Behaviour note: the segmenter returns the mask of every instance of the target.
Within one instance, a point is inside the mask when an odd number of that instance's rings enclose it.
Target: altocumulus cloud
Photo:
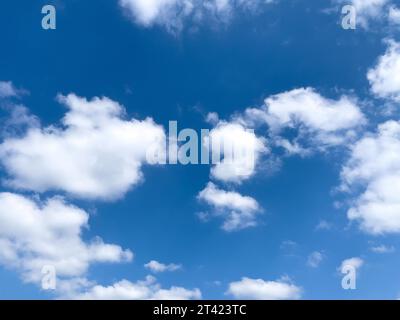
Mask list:
[[[63,191],[81,198],[112,200],[122,197],[130,188],[142,180],[141,167],[146,160],[146,152],[150,146],[157,148],[162,152],[165,141],[164,129],[149,118],[141,121],[135,119],[129,120],[124,119],[124,108],[116,102],[104,97],[90,100],[71,94],[67,96],[59,96],[58,101],[64,104],[68,109],[61,126],[52,125],[46,128],[34,127],[28,128],[25,136],[6,138],[0,146],[0,160],[8,174],[6,185],[13,188],[41,192],[52,190]]]
[[[242,280],[235,282],[230,283],[227,293],[237,299],[244,299],[267,300],[293,300],[300,299],[302,294],[302,289],[299,287],[289,282],[285,279],[274,281],[267,281],[260,279],[242,278]]]

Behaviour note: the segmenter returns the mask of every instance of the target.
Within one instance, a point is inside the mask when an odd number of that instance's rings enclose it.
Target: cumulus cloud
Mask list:
[[[168,30],[176,32],[181,30],[186,20],[189,20],[194,23],[198,23],[203,20],[210,19],[214,19],[218,21],[228,21],[236,10],[255,12],[258,6],[273,2],[262,0],[173,0],[119,0],[119,4],[125,11],[138,24],[147,27],[155,25],[165,26]]]
[[[260,279],[253,279],[245,277],[240,281],[230,283],[227,293],[233,296],[234,298],[238,299],[271,300],[293,300],[301,298],[302,290],[301,288],[289,282],[284,279],[275,281],[267,281]]]
[[[165,134],[163,128],[155,124],[153,120],[149,118],[141,121],[135,119],[127,120],[123,118],[124,108],[116,102],[104,97],[90,100],[71,94],[67,96],[59,96],[58,100],[68,108],[60,126],[53,125],[46,128],[34,127],[29,128],[23,137],[6,138],[0,146],[0,161],[8,173],[7,186],[17,189],[30,190],[38,192],[43,192],[51,190],[60,190],[81,198],[100,199],[110,200],[121,197],[133,186],[142,180],[141,168],[146,159],[146,153],[149,147],[160,148],[160,155],[165,149]]]
[[[168,264],[164,264],[159,262],[155,260],[153,260],[146,264],[145,263],[145,268],[149,269],[150,270],[155,273],[157,273],[169,271],[170,272],[179,270],[183,267],[181,265],[175,264],[174,263]]]
[[[380,98],[390,99],[400,103],[400,44],[392,40],[388,40],[388,47],[385,53],[379,59],[377,65],[373,68],[369,70],[367,77],[370,83],[371,87],[371,92],[376,96]]]
[[[360,269],[364,264],[364,260],[358,257],[353,257],[351,258],[350,258],[343,260],[339,268],[339,271],[346,269],[349,265],[350,266],[356,270]]]
[[[346,143],[354,139],[358,128],[365,124],[366,120],[362,112],[353,99],[347,96],[341,96],[339,100],[334,100],[326,98],[322,96],[312,88],[300,88],[278,94],[267,98],[264,105],[260,108],[248,108],[243,115],[239,117],[241,121],[249,125],[258,125],[267,124],[269,128],[274,141],[279,146],[283,147],[290,153],[297,153],[304,154],[308,148],[312,148],[323,149],[330,146],[334,146]],[[284,131],[289,129],[299,131],[294,139],[290,140],[284,137]]]
[[[200,192],[198,196],[198,199],[205,202],[215,208],[213,214],[217,216],[221,216],[224,220],[222,228],[227,231],[235,231],[255,226],[257,223],[256,218],[258,213],[260,213],[261,209],[257,201],[250,197],[242,195],[236,192],[222,190],[210,181],[205,189]]]
[[[313,268],[318,268],[322,261],[323,261],[324,257],[324,255],[320,252],[316,251],[312,253],[308,256],[307,263],[307,265]]]
[[[95,285],[86,292],[78,294],[74,296],[75,299],[90,300],[180,300],[201,299],[201,293],[199,289],[190,290],[180,287],[172,287],[168,289],[163,289],[157,282],[155,278],[151,276],[147,276],[145,280],[134,283],[127,280],[123,280],[109,286]]]
[[[379,125],[377,132],[373,134],[369,133],[352,147],[351,156],[347,164],[343,167],[341,175],[342,179],[342,187],[343,191],[356,192],[357,196],[347,214],[350,220],[359,221],[362,229],[367,232],[375,235],[389,233],[400,233],[400,198],[397,191],[400,190],[400,122],[391,120]],[[361,194],[357,191],[361,189]]]
[[[389,22],[395,25],[399,25],[400,23],[400,9],[398,7],[392,6],[391,6],[389,10]]]
[[[14,269],[20,272],[24,281],[34,283],[40,282],[42,275],[41,271],[44,266],[50,266],[54,267],[60,279],[69,279],[83,277],[92,263],[114,263],[132,261],[133,255],[130,250],[124,250],[118,245],[104,243],[101,238],[96,238],[90,242],[85,241],[82,237],[83,230],[88,227],[89,215],[83,210],[67,203],[62,198],[56,197],[44,201],[34,200],[23,196],[11,193],[0,193],[0,263],[5,267]]]
[[[205,137],[203,143],[205,147],[211,149],[213,163],[215,164],[211,170],[211,176],[215,179],[226,182],[239,183],[252,177],[256,171],[258,162],[262,155],[268,152],[265,139],[259,137],[251,130],[239,123],[220,121],[210,132],[208,137]]]

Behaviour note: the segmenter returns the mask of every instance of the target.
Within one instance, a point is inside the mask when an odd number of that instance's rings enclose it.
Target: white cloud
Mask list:
[[[400,190],[400,122],[393,121],[389,121],[382,124],[378,128],[378,132],[374,134],[368,134],[353,146],[350,159],[343,168],[341,173],[342,181],[342,189],[345,191],[353,191],[358,192],[361,187],[362,193],[356,198],[348,212],[348,219],[359,221],[363,230],[371,234],[400,233],[400,198],[397,191]]]
[[[82,230],[88,227],[89,214],[82,210],[67,203],[62,199],[58,197],[51,198],[44,202],[34,200],[20,195],[9,193],[0,193],[0,263],[9,268],[15,269],[21,273],[23,280],[27,282],[38,283],[42,277],[41,269],[48,265],[54,267],[60,279],[69,279],[84,276],[91,264],[103,262],[113,263],[131,261],[133,257],[132,251],[124,250],[119,246],[105,243],[98,237],[89,243],[82,239]]]
[[[317,224],[316,229],[317,230],[330,230],[332,228],[332,224],[325,220],[322,220]]]
[[[389,10],[389,22],[396,25],[400,24],[400,9],[394,6],[391,6]]]
[[[316,251],[312,253],[308,256],[307,263],[307,265],[313,268],[318,268],[322,261],[323,261],[324,257],[324,255],[320,252]]]
[[[260,279],[241,278],[243,279],[237,282],[233,282],[229,284],[229,288],[227,293],[238,299],[270,300],[290,300],[301,299],[302,289],[293,284],[287,282],[283,280],[273,281],[267,281]]]
[[[372,93],[378,97],[387,99],[391,99],[395,101],[400,102],[400,44],[392,40],[388,40],[388,47],[384,55],[379,58],[377,65],[373,68],[369,70],[367,77],[370,83]]]
[[[173,272],[171,271],[176,271],[182,268],[182,266],[181,265],[170,263],[172,264],[164,264],[154,260],[153,260],[146,264],[145,263],[145,267],[155,273],[165,272],[168,271]]]
[[[199,289],[190,290],[180,287],[172,287],[169,289],[164,289],[157,283],[155,278],[151,276],[148,276],[145,281],[140,281],[133,283],[127,280],[123,280],[112,285],[108,286],[95,285],[86,292],[75,295],[73,298],[87,300],[180,300],[201,299],[201,293]]]
[[[164,150],[165,138],[164,130],[149,118],[143,121],[123,119],[124,110],[122,106],[107,98],[95,98],[90,101],[72,94],[57,98],[69,109],[62,121],[62,126],[53,126],[42,128],[35,127],[28,129],[26,135],[21,138],[7,138],[0,146],[0,160],[10,177],[6,182],[9,187],[40,192],[52,190],[61,190],[78,197],[109,200],[121,197],[133,186],[142,180],[141,166],[146,161],[146,152],[151,145]]]
[[[215,208],[215,215],[223,217],[225,221],[222,228],[227,231],[234,231],[254,226],[257,224],[256,219],[257,214],[259,213],[261,209],[257,201],[250,197],[242,195],[236,192],[231,192],[220,189],[212,183],[210,181],[205,189],[200,192],[197,199],[204,201]]]
[[[40,128],[40,120],[36,117],[30,114],[27,108],[22,105],[12,103],[8,103],[4,105],[3,104],[2,109],[8,113],[8,116],[0,120],[0,128],[1,126],[0,135],[1,138],[20,136],[24,134],[28,128]]]
[[[209,112],[211,113],[208,113],[205,119],[205,121],[213,125],[217,125],[220,121],[218,113],[214,112]]]
[[[283,147],[290,153],[304,153],[309,147],[323,149],[329,146],[333,146],[346,143],[354,139],[358,128],[365,124],[366,119],[354,100],[346,96],[342,96],[339,100],[333,100],[323,97],[312,88],[300,88],[278,94],[267,98],[264,105],[260,108],[248,108],[239,120],[249,125],[254,125],[267,124],[277,145]],[[298,131],[298,136],[290,141],[280,136],[285,129],[293,129]],[[311,146],[307,145],[311,142]]]
[[[203,140],[204,146],[211,149],[212,157],[217,159],[217,161],[212,161],[215,165],[211,170],[211,176],[219,181],[238,183],[248,179],[253,176],[257,168],[257,164],[262,154],[268,153],[265,140],[256,136],[253,130],[248,129],[241,124],[233,122],[220,121],[210,132],[209,136]]]
[[[348,4],[352,5],[355,7],[357,14],[357,24],[366,29],[368,29],[370,24],[370,20],[379,20],[386,16],[386,12],[387,6],[392,0],[334,0],[338,3],[343,5]]]
[[[372,246],[370,249],[372,252],[382,254],[387,253],[391,253],[395,251],[395,248],[392,246],[378,245],[380,246]]]
[[[350,258],[343,260],[340,267],[339,266],[339,271],[344,270],[346,266],[350,266],[357,270],[361,268],[364,264],[364,260],[358,257],[354,257]]]
[[[179,31],[183,28],[186,19],[194,23],[198,23],[203,20],[208,19],[215,19],[218,21],[227,21],[233,14],[237,10],[241,10],[254,11],[261,4],[273,3],[272,1],[256,0],[166,0],[119,0],[120,5],[130,17],[132,17],[137,24],[147,27],[155,25],[160,25],[165,27],[169,30],[174,32]]]
[[[8,81],[0,81],[0,98],[18,97],[23,91],[20,90],[15,87],[12,82]]]

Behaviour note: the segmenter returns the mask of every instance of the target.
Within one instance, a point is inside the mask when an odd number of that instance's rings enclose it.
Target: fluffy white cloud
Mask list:
[[[233,231],[251,227],[256,225],[256,218],[261,209],[257,201],[250,197],[242,195],[236,192],[222,190],[210,182],[205,189],[200,192],[198,196],[198,200],[204,201],[215,208],[215,215],[223,217],[225,221],[222,228],[227,231]]]
[[[364,264],[364,260],[358,257],[354,257],[350,258],[343,260],[340,267],[339,266],[339,271],[346,269],[346,267],[350,266],[357,270],[361,268]]]
[[[308,256],[307,263],[307,265],[313,268],[318,268],[322,261],[323,261],[324,257],[324,255],[320,252],[316,251],[312,253]]]
[[[75,299],[98,300],[180,300],[201,299],[201,293],[199,289],[190,290],[180,287],[172,287],[169,289],[164,289],[157,283],[155,278],[151,276],[148,276],[145,281],[140,281],[133,283],[127,280],[123,280],[112,285],[108,286],[95,285],[86,292],[74,296]]]
[[[400,24],[400,9],[394,6],[391,6],[389,10],[389,19],[390,23],[395,24],[395,25]]]
[[[131,261],[133,257],[132,251],[124,250],[119,246],[104,243],[99,237],[88,243],[82,239],[82,230],[88,227],[89,214],[82,210],[67,203],[61,198],[55,197],[43,202],[12,193],[0,193],[0,263],[9,268],[15,269],[20,272],[24,281],[36,283],[40,282],[42,275],[41,271],[44,266],[51,266],[55,268],[57,275],[60,279],[76,278],[85,275],[90,265],[94,263],[103,262],[114,263],[118,262]]]
[[[388,46],[387,51],[380,57],[377,64],[374,68],[370,69],[367,75],[369,81],[371,86],[372,93],[378,97],[387,99],[391,99],[398,102],[400,101],[400,44],[392,40],[388,40]]]
[[[256,136],[253,130],[248,129],[240,123],[220,121],[210,132],[209,136],[204,139],[203,143],[206,147],[211,149],[212,157],[212,163],[216,165],[211,169],[211,176],[216,179],[226,182],[240,183],[242,181],[248,179],[253,176],[256,170],[258,161],[262,155],[268,152],[266,145],[265,139]]]
[[[233,282],[229,284],[229,288],[227,293],[238,299],[270,300],[293,300],[301,298],[302,289],[295,285],[283,280],[273,281],[267,281],[260,279],[241,278],[243,279],[237,282]]]
[[[248,108],[240,118],[241,121],[249,125],[267,124],[277,145],[284,147],[289,153],[304,153],[307,147],[307,143],[311,142],[311,147],[324,148],[328,146],[333,146],[345,143],[353,139],[356,135],[356,129],[365,124],[366,119],[354,100],[346,96],[342,96],[339,100],[333,100],[323,97],[312,88],[301,88],[278,94],[267,98],[264,105],[260,108]],[[294,129],[298,131],[298,135],[292,142],[279,135],[286,129]]]
[[[87,198],[113,199],[121,197],[134,185],[140,182],[142,178],[141,167],[146,160],[146,153],[149,147],[164,149],[165,135],[163,128],[157,125],[149,118],[143,121],[123,119],[124,110],[122,106],[107,98],[95,98],[90,101],[72,94],[66,96],[59,96],[58,100],[68,107],[68,111],[62,121],[62,126],[52,126],[45,128],[32,127],[28,129],[26,135],[20,138],[7,138],[0,146],[0,160],[10,177],[6,182],[9,187],[40,192],[51,190],[61,190],[78,197]]]
[[[371,234],[400,233],[400,198],[397,191],[400,190],[400,122],[393,121],[389,121],[380,125],[376,134],[368,134],[353,146],[350,160],[343,168],[341,173],[342,181],[342,189],[346,191],[357,191],[361,189],[363,191],[357,198],[348,212],[348,219],[359,221],[363,230]]]
[[[357,24],[364,28],[368,28],[371,20],[378,20],[388,15],[386,12],[387,6],[392,0],[334,0],[338,3],[342,5],[349,4],[353,5],[355,7],[357,14]]]
[[[271,3],[273,1],[257,0],[169,0],[119,0],[120,6],[139,24],[148,27],[156,24],[161,25],[172,31],[179,31],[183,26],[185,20],[190,18],[192,22],[196,23],[207,18],[213,18],[219,20],[225,21],[230,18],[235,10],[245,10],[249,9],[253,11],[261,4]]]
[[[145,267],[155,273],[165,272],[168,271],[173,272],[171,271],[176,271],[182,268],[182,266],[181,265],[170,263],[172,264],[164,264],[154,260],[153,260],[146,264],[145,263]]]

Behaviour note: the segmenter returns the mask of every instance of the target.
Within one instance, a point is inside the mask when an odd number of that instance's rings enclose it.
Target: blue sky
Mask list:
[[[56,1],[2,1],[0,13],[0,93],[2,134],[0,149],[1,176],[0,217],[0,299],[104,298],[194,298],[217,299],[246,298],[319,299],[394,299],[400,296],[399,256],[400,206],[397,194],[400,186],[400,128],[398,106],[400,99],[400,38],[400,3],[396,1],[310,1],[292,0],[227,2],[218,9],[215,1],[206,8],[203,1],[194,1],[191,13],[185,13],[180,1],[153,1],[150,10],[142,0]],[[246,178],[220,176],[216,167],[206,165],[136,165],[129,162],[132,156],[143,163],[142,151],[158,133],[168,130],[168,121],[178,121],[178,128],[209,129],[215,134],[224,133],[235,141],[248,138],[261,144],[254,172]],[[342,290],[340,267],[343,261],[357,258],[357,290]],[[48,291],[41,289],[41,264],[56,264],[58,289]],[[355,31],[341,28],[341,5],[353,3],[359,22]],[[41,7],[51,3],[57,8],[57,30],[42,30]],[[222,227],[233,212],[241,216],[250,215],[251,227],[242,223],[232,231]],[[132,143],[122,141],[122,125],[131,127]],[[18,220],[41,217],[29,227]],[[82,128],[82,120],[95,123],[93,129]],[[144,265],[157,260],[162,271]],[[253,135],[242,136],[244,128],[256,130]],[[219,114],[217,119],[206,121],[210,112]],[[76,215],[89,222],[70,222]],[[93,168],[91,159],[97,159],[101,166]],[[52,215],[60,213],[61,227]],[[81,136],[82,150],[74,138]],[[49,205],[49,198],[57,204],[56,209]],[[198,217],[200,213],[207,214],[207,221]],[[36,141],[28,132],[37,132]],[[101,111],[111,105],[114,111]]]

